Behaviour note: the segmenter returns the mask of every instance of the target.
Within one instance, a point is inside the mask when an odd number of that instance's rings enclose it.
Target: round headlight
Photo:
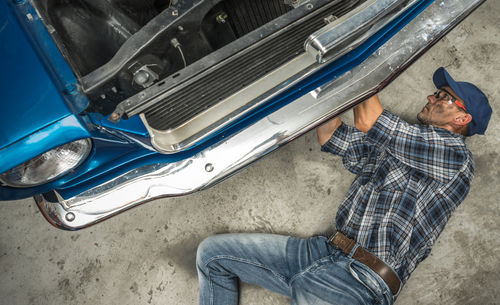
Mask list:
[[[88,139],[81,139],[58,147],[44,153],[0,175],[0,181],[7,185],[15,187],[31,187],[43,184],[51,181],[67,173],[81,164],[87,157],[91,149],[91,141]]]

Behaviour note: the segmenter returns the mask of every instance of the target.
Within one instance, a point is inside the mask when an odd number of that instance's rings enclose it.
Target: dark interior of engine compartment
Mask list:
[[[55,37],[60,47],[69,59],[73,67],[80,76],[86,75],[111,59],[123,43],[168,5],[168,0],[144,0],[140,1],[128,0],[113,1],[91,0],[76,0],[72,1],[62,0],[35,1],[45,19],[55,30]]]
[[[54,38],[80,78],[90,73],[110,61],[124,43],[166,9],[198,5],[198,12],[187,17],[184,25],[178,26],[177,39],[185,53],[180,57],[176,47],[169,41],[163,43],[155,42],[151,52],[163,62],[162,71],[157,71],[163,76],[171,74],[188,64],[250,32],[291,10],[291,6],[283,4],[283,0],[225,0],[221,1],[171,0],[39,0],[34,2],[47,23],[55,29]],[[178,16],[179,20],[185,16]]]

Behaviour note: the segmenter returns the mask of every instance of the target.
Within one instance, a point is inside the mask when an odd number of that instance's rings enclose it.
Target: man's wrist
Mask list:
[[[325,123],[317,128],[317,132],[318,140],[319,144],[322,146],[330,139],[337,129],[341,126],[342,122],[340,118],[341,117],[335,117],[335,118]]]

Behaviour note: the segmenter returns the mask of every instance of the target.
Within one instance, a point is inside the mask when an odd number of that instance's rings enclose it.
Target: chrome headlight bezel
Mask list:
[[[51,182],[70,172],[82,164],[88,157],[92,149],[92,142],[90,138],[84,138],[61,145],[35,157],[5,172],[0,175],[0,182],[7,186],[21,188],[35,187],[41,185]]]

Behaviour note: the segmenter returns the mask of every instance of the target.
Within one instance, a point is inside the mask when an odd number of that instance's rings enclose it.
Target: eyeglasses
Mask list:
[[[440,89],[434,93],[434,97],[439,101],[444,100],[442,101],[447,101],[450,105],[454,103],[466,112],[467,112],[466,108],[462,104],[458,103],[456,98],[450,93],[445,89],[441,88],[443,89]]]

